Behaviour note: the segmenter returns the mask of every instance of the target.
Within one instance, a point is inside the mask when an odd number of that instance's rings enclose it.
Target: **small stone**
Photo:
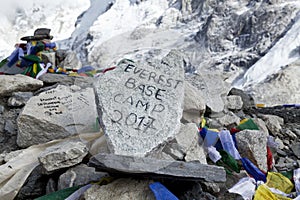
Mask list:
[[[280,149],[284,149],[284,144],[282,140],[277,137],[275,140],[275,141],[278,145],[279,150]]]
[[[230,111],[230,113],[229,111],[226,115],[225,113],[225,116],[220,118],[216,118],[217,121],[222,125],[226,127],[235,126],[237,126],[240,122],[240,118],[234,114],[234,113]]]
[[[183,194],[178,197],[179,199],[192,200],[198,200],[202,199],[209,200],[216,200],[216,197],[215,197],[211,194],[207,192],[203,191],[203,190],[199,182],[195,182],[194,184],[193,182],[192,188],[191,188],[183,193]],[[203,188],[206,189],[208,189],[204,187],[206,186],[204,184]]]
[[[84,164],[81,164],[77,166],[69,169],[59,177],[58,184],[58,190],[64,189],[70,187],[88,184],[88,183],[92,182],[96,182],[100,180],[100,179],[104,177],[109,176],[108,173],[104,172],[97,172],[96,173],[95,168],[89,167],[88,166]]]
[[[178,160],[183,160],[185,155],[184,151],[183,150],[181,146],[180,148],[180,145],[176,143],[171,143],[167,145],[163,148],[163,152],[171,156],[173,159]]]
[[[229,95],[237,95],[241,97],[243,102],[243,109],[247,109],[255,107],[254,99],[248,94],[246,93],[242,90],[236,88],[232,88],[229,92]]]
[[[50,178],[47,183],[46,188],[46,194],[49,194],[53,192],[57,191],[57,182],[52,178]]]
[[[267,127],[271,133],[275,136],[279,134],[281,132],[282,128],[281,126],[285,123],[284,122],[283,118],[279,117],[275,115],[262,115],[262,118],[265,122]]]
[[[231,110],[240,110],[243,106],[243,102],[241,97],[237,95],[229,95],[231,96],[227,96],[226,99],[227,100],[226,103],[227,108]]]
[[[4,164],[5,160],[6,153],[1,153],[0,156],[0,165]]]
[[[5,123],[4,130],[11,135],[16,135],[17,133],[17,128],[15,122],[14,124],[12,120],[6,120]]]
[[[14,92],[10,98],[8,100],[8,106],[13,107],[17,107],[24,106],[29,99],[33,96],[33,93],[31,92]]]
[[[3,113],[5,109],[4,106],[0,105],[0,114],[4,114]]]
[[[198,90],[188,82],[185,82],[184,95],[185,93],[184,100],[184,106],[182,120],[180,121],[189,122],[200,123],[200,119],[205,110],[206,106],[205,101],[201,95],[200,95]]]
[[[95,184],[84,193],[84,199],[87,200],[106,200],[113,199],[132,200],[136,199],[147,200],[154,200],[156,199],[153,194],[149,187],[149,184],[153,181],[147,180],[141,180],[127,179],[121,178],[123,179],[118,179],[109,184],[101,186]]]
[[[290,130],[288,129],[283,133],[285,134],[291,138],[292,140],[297,139],[297,135]]]
[[[54,66],[58,66],[56,64],[56,53],[54,52],[41,51],[41,56],[43,64],[44,63],[50,63]]]
[[[260,128],[258,129],[261,130],[267,135],[269,135],[269,132],[265,122],[261,119],[259,118],[252,118],[252,120],[253,120],[255,124],[258,124],[256,125]]]
[[[205,191],[207,191],[213,194],[219,193],[220,192],[220,188],[218,184],[217,183],[209,182],[204,182],[206,181],[202,182],[202,183],[204,187]]]
[[[283,149],[289,151],[290,150],[289,146],[285,145]]]
[[[296,143],[290,146],[290,147],[293,152],[295,156],[297,156],[298,159],[300,159],[300,143]]]
[[[68,142],[63,142],[47,148],[44,152],[42,152],[38,158],[40,162],[47,171],[47,172],[51,172],[55,170],[68,167],[73,166],[81,162],[82,162],[83,158],[88,154],[88,149],[85,144],[84,144],[80,141],[66,141]]]
[[[288,157],[284,158],[286,159],[286,161],[291,163],[295,161],[294,160]]]
[[[285,167],[289,169],[294,169],[295,167],[295,166],[294,162],[289,162],[291,163],[287,163],[286,162]]]
[[[185,154],[185,160],[188,161],[194,161],[196,160],[200,162],[200,163],[207,164],[206,159],[206,155],[204,149],[202,145],[199,145],[199,135],[197,126],[193,123],[189,123],[185,125],[182,124],[180,130],[175,136],[176,142],[180,145],[183,150]]]
[[[72,51],[68,51],[67,53],[66,51],[66,56],[62,62],[60,64],[62,67],[63,65],[65,69],[80,69],[82,67],[82,63],[81,62],[78,58],[76,52]]]
[[[287,156],[287,154],[283,151],[279,149],[277,149],[277,152],[279,156]]]
[[[298,136],[299,139],[300,136],[300,129],[296,128],[293,128],[293,132]]]
[[[283,142],[285,145],[289,145],[290,143],[290,141],[285,139],[284,138]]]

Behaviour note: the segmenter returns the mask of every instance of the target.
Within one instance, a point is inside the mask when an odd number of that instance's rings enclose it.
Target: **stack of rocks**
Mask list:
[[[243,119],[252,119],[260,130],[242,130],[237,135],[237,146],[242,157],[247,157],[261,170],[268,171],[267,160],[267,140],[272,141],[273,165],[271,171],[288,172],[299,168],[300,162],[299,136],[300,132],[299,108],[286,108],[282,107],[268,108],[256,108],[253,99],[242,91],[234,88],[224,82],[221,74],[185,74],[182,54],[172,50],[168,55],[160,60],[149,60],[145,62],[134,62],[130,60],[122,60],[115,69],[104,74],[96,79],[85,77],[71,77],[54,74],[44,74],[39,81],[23,75],[2,75],[0,81],[0,119],[1,154],[0,195],[2,199],[32,199],[71,187],[79,187],[111,177],[108,184],[92,184],[82,195],[86,199],[156,199],[148,186],[155,181],[160,181],[180,199],[237,199],[242,197],[227,192],[240,178],[248,176],[245,170],[229,175],[222,166],[216,166],[208,157],[204,139],[199,134],[201,120],[206,119],[206,126],[220,131],[225,129],[229,130],[238,126]]]

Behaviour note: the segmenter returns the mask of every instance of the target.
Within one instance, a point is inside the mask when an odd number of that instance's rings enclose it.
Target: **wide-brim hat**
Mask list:
[[[52,40],[53,38],[54,37],[50,35],[50,33],[51,29],[45,28],[39,28],[34,31],[34,36],[26,36],[21,38],[21,40],[26,41],[39,40],[47,39]]]

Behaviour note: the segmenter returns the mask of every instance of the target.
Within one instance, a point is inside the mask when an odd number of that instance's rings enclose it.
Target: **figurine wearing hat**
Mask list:
[[[34,31],[34,36],[25,36],[20,39],[27,42],[27,43],[16,44],[16,48],[12,53],[5,61],[1,67],[0,72],[11,74],[19,73],[20,72],[29,76],[34,77],[42,70],[40,63],[45,64],[49,62],[55,66],[55,57],[51,56],[52,60],[49,60],[46,54],[51,55],[55,54],[56,48],[56,44],[50,40],[54,38],[50,34],[51,29],[45,28],[39,28]]]
[[[50,34],[51,29],[45,28],[39,28],[34,31],[34,36],[26,36],[21,38],[21,40],[29,42],[29,41],[33,41],[33,40],[35,41],[42,40],[46,39],[51,40],[53,39],[53,35],[52,37]]]

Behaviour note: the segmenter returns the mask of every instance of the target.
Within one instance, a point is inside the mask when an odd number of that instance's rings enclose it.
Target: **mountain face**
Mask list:
[[[271,105],[287,103],[299,103],[300,99],[296,96],[290,99],[291,94],[297,93],[298,83],[292,80],[280,82],[277,77],[281,74],[292,73],[291,78],[297,77],[300,72],[298,65],[299,55],[299,18],[300,2],[296,1],[272,0],[229,0],[225,1],[211,0],[125,0],[103,1],[91,0],[89,8],[86,1],[73,1],[69,3],[65,1],[55,8],[55,12],[49,10],[43,5],[35,5],[30,12],[19,10],[12,29],[16,32],[17,27],[33,32],[36,20],[29,18],[41,10],[47,10],[37,19],[44,22],[41,25],[50,27],[60,47],[74,50],[84,65],[91,65],[98,68],[105,68],[115,64],[122,58],[145,59],[164,56],[172,49],[177,49],[185,54],[186,72],[193,73],[220,73],[224,76],[224,80],[234,86],[245,90],[253,94],[257,102]],[[266,95],[265,91],[269,90],[273,82],[277,82],[272,92]],[[284,95],[275,91],[277,91],[285,90]],[[274,99],[271,93],[279,97]],[[30,19],[25,23],[22,19]]]
[[[239,1],[196,0],[190,1],[186,0],[176,1],[153,0],[136,2],[116,1],[109,10],[99,17],[89,31],[90,38],[94,38],[86,45],[88,62],[101,67],[111,64],[116,60],[124,56],[137,57],[147,57],[160,56],[173,48],[179,49],[186,54],[187,67],[199,73],[206,71],[218,71],[224,74],[224,79],[236,87],[245,89],[249,92],[258,97],[257,102],[271,105],[278,104],[299,102],[298,97],[290,98],[292,94],[297,93],[297,82],[293,81],[279,83],[272,93],[279,97],[275,100],[272,95],[265,95],[264,91],[266,91],[276,74],[283,73],[289,69],[288,65],[299,59],[299,36],[298,31],[300,2],[294,1]],[[293,74],[299,75],[300,69],[294,66]],[[285,95],[277,94],[276,89],[285,91]]]

